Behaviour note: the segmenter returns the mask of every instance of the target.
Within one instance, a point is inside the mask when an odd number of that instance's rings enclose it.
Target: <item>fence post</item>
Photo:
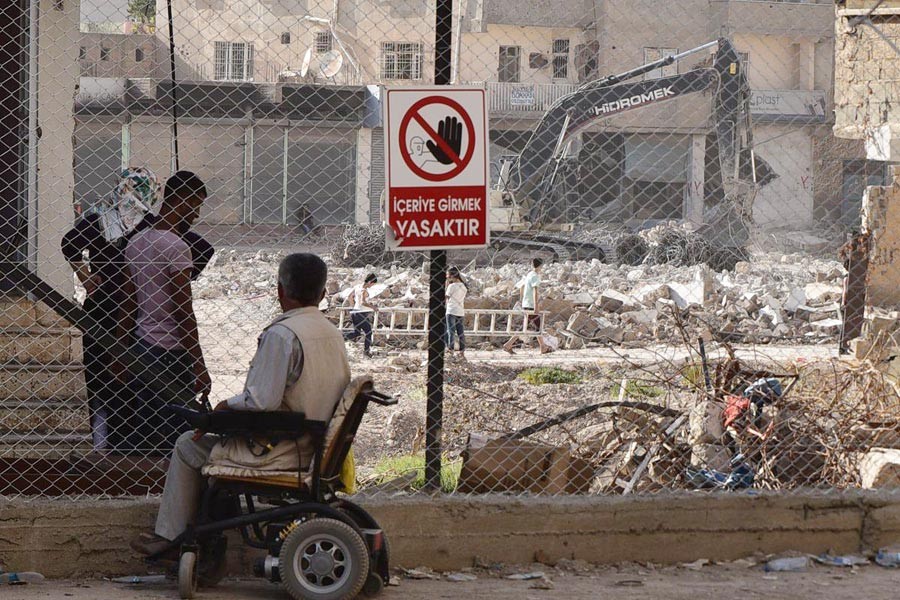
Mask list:
[[[425,482],[425,489],[432,491],[440,490],[441,458],[441,437],[442,429],[445,334],[445,283],[447,260],[446,250],[431,250],[430,258],[429,319],[426,416]],[[437,0],[435,23],[435,68],[434,81],[435,85],[449,85],[451,74],[452,12],[452,0]]]

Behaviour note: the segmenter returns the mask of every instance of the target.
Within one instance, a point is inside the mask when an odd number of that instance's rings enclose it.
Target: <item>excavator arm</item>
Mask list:
[[[510,178],[500,182],[520,206],[530,206],[533,222],[552,193],[560,162],[564,156],[567,143],[574,134],[594,122],[614,115],[692,94],[710,91],[714,93],[712,110],[721,170],[726,187],[748,174],[740,163],[753,165],[749,177],[754,185],[763,185],[775,177],[760,159],[753,157],[749,112],[750,88],[736,52],[729,40],[723,38],[622,73],[586,83],[553,104],[543,116],[510,170]],[[629,81],[691,55],[714,47],[716,51],[709,64],[677,75],[641,81]]]

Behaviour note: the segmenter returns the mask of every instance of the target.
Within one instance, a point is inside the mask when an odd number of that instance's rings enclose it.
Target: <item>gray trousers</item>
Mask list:
[[[207,463],[212,449],[219,440],[219,436],[205,435],[196,441],[192,439],[194,432],[187,432],[178,437],[171,457],[155,528],[155,533],[165,539],[172,540],[182,533],[190,522],[195,518],[199,509],[201,490],[204,478],[201,472],[202,467]]]

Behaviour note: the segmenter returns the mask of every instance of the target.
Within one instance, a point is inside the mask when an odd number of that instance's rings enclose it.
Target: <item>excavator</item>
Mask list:
[[[507,160],[501,159],[498,181],[492,188],[490,203],[492,238],[504,245],[530,247],[549,246],[559,254],[583,245],[558,232],[573,229],[573,224],[566,219],[565,200],[578,163],[569,156],[575,134],[589,126],[620,113],[637,110],[691,94],[708,95],[711,105],[708,134],[715,140],[711,146],[714,157],[706,156],[707,165],[717,160],[721,183],[720,189],[705,192],[703,223],[698,232],[714,245],[739,249],[746,245],[752,220],[752,208],[757,190],[778,176],[753,150],[750,116],[750,89],[737,52],[729,39],[721,38],[683,52],[668,56],[622,73],[590,81],[556,101],[543,115],[519,155]],[[703,51],[711,52],[711,57],[697,67],[677,75],[633,81],[641,76]],[[609,250],[599,247],[587,250],[602,260]]]

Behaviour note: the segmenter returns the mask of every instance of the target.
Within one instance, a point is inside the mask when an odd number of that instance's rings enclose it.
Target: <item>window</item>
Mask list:
[[[136,48],[135,51],[135,62],[142,62],[144,59],[144,52],[142,48]]]
[[[227,42],[215,41],[215,80],[252,81],[253,75],[253,44],[245,42]]]
[[[749,52],[738,52],[739,60],[745,77],[749,79],[749,75],[750,57]]]
[[[646,47],[643,49],[644,55],[644,64],[656,61],[678,53],[677,48],[662,48]],[[644,79],[654,79],[678,74],[677,62],[651,71],[644,75]]]
[[[333,39],[330,31],[322,31],[316,32],[315,41],[315,52],[320,54],[330,52],[333,48]]]
[[[569,39],[555,39],[553,42],[553,62],[552,66],[554,79],[568,79],[569,46]]]
[[[516,83],[520,81],[520,47],[516,46],[500,46],[499,51],[498,81],[505,82]]]
[[[421,43],[395,42],[382,42],[381,79],[396,79],[417,80],[422,78],[422,60],[423,48]]]
[[[85,60],[87,56],[87,50],[85,46],[80,46],[79,49],[79,60]]]
[[[105,47],[101,47],[100,52],[100,60],[103,61],[108,61],[110,57],[110,49]]]
[[[291,33],[289,32],[283,32],[280,37],[280,43],[283,45],[287,45],[291,43]]]

